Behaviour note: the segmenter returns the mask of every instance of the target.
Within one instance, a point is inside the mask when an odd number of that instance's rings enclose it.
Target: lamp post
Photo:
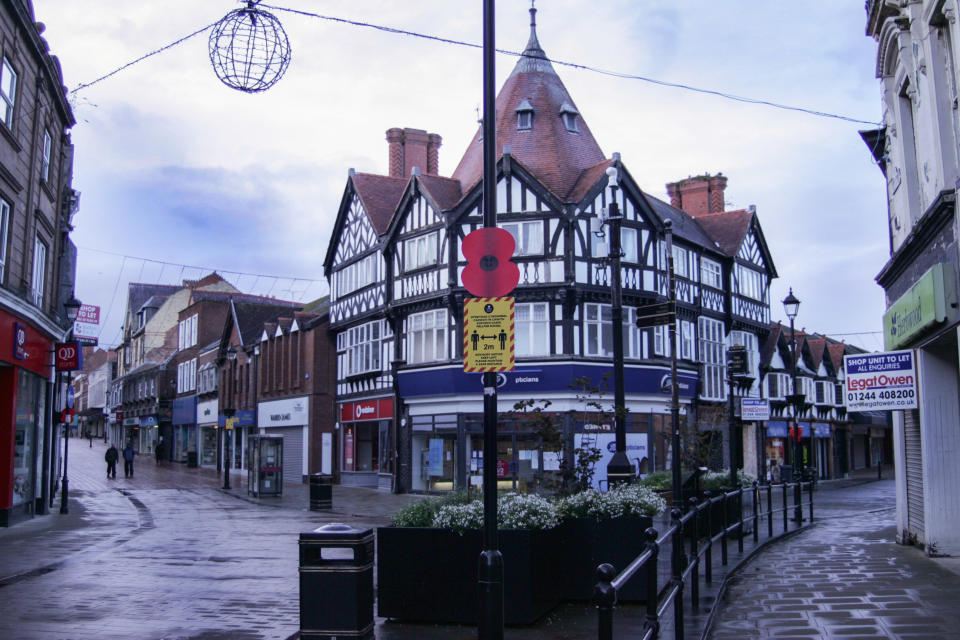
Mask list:
[[[68,488],[69,484],[67,470],[68,465],[69,425],[65,422],[63,423],[64,437],[64,463],[61,490],[61,504],[59,512],[62,514],[68,514]],[[64,303],[64,307],[67,320],[71,323],[67,335],[69,341],[73,336],[73,326],[82,303],[71,293],[71,297]],[[72,370],[68,370],[67,375],[67,383],[68,395],[72,382]]]
[[[797,419],[801,404],[803,395],[797,391],[797,349],[794,322],[801,301],[793,295],[791,286],[788,294],[782,301],[785,312],[790,321],[791,343],[791,384],[793,392],[789,399],[792,406],[793,421],[794,473],[798,480],[802,480],[802,461],[800,447],[800,426]],[[799,504],[795,516],[798,522],[802,519]]]
[[[672,492],[674,507],[683,508],[681,468],[679,401],[679,391],[677,361],[677,344],[678,340],[676,317],[669,324],[671,380],[671,401],[670,406],[672,435],[671,440]],[[674,268],[672,220],[667,219],[664,222],[669,302],[675,307],[676,299],[676,284]]]
[[[237,349],[231,344],[226,351],[226,356],[228,364],[228,389],[226,405],[222,410],[225,420],[223,435],[224,469],[224,475],[223,490],[231,490],[230,479],[230,434],[232,430],[232,419],[235,413],[233,393],[234,391],[234,382],[235,366],[237,355]]]
[[[616,484],[631,482],[635,476],[634,468],[626,454],[625,423],[624,355],[623,350],[623,319],[621,273],[620,265],[622,256],[621,237],[621,228],[622,218],[617,201],[619,173],[616,167],[611,166],[606,171],[611,196],[605,221],[609,228],[609,254],[606,260],[610,267],[611,275],[611,314],[613,349],[615,452],[607,467],[608,488]]]

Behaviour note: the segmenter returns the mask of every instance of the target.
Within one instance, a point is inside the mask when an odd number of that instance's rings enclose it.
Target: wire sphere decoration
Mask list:
[[[209,54],[211,63],[218,78],[230,88],[249,93],[265,91],[271,87],[283,76],[289,65],[291,48],[287,35],[278,19],[268,12],[257,7],[258,0],[247,0],[247,6],[230,12],[214,26],[209,39]]]

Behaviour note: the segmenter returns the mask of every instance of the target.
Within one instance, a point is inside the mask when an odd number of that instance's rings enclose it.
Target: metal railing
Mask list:
[[[700,596],[701,564],[703,564],[703,578],[706,583],[713,583],[713,547],[719,543],[723,567],[729,563],[728,544],[732,536],[736,540],[739,554],[744,552],[744,537],[752,532],[754,545],[759,545],[761,521],[766,520],[767,540],[778,538],[789,531],[790,511],[798,527],[803,522],[802,491],[807,488],[809,494],[808,507],[809,521],[813,521],[813,482],[802,482],[758,485],[755,481],[752,486],[714,493],[705,490],[702,500],[693,496],[685,513],[676,507],[671,510],[669,527],[661,534],[653,527],[647,529],[644,534],[647,540],[641,553],[626,567],[618,573],[612,565],[605,563],[597,568],[598,582],[595,587],[594,598],[598,614],[598,640],[612,640],[618,591],[639,572],[646,585],[646,613],[641,640],[660,638],[661,617],[673,604],[674,636],[676,640],[684,639],[684,586],[689,583],[690,603],[695,610],[699,608]],[[658,577],[660,549],[667,540],[671,542],[670,578],[661,588]],[[774,506],[774,488],[783,493],[779,506]],[[782,517],[782,532],[775,533],[774,522]],[[750,502],[750,513],[745,518],[745,496]],[[766,492],[766,510],[762,510],[762,492]],[[793,501],[791,505],[787,492],[792,492]],[[747,523],[751,524],[751,531],[744,530]],[[730,513],[734,508],[737,514],[732,518]]]

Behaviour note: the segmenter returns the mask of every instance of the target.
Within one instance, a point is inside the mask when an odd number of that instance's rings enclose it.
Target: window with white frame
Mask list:
[[[0,99],[2,99],[4,108],[4,122],[8,128],[13,128],[13,122],[17,88],[17,75],[8,59],[4,56],[0,70]]]
[[[517,303],[515,307],[515,353],[516,357],[549,355],[550,351],[549,338],[549,312],[547,303]]]
[[[701,259],[701,284],[722,290],[722,274],[720,263],[705,257]]]
[[[752,376],[757,372],[758,368],[757,360],[758,356],[758,340],[756,335],[751,332],[739,331],[731,331],[730,338],[731,346],[741,346],[745,348],[747,359],[747,373]]]
[[[694,326],[692,322],[681,320],[677,320],[678,330],[678,334],[680,346],[680,359],[694,360]]]
[[[44,297],[45,281],[47,261],[47,245],[38,235],[35,240],[32,287],[32,295],[34,304],[38,306],[42,306]]]
[[[689,277],[689,266],[688,262],[689,258],[689,253],[687,249],[673,244],[672,250],[674,261],[674,275],[687,278]]]
[[[814,395],[814,382],[811,378],[803,376],[796,379],[800,388],[798,392],[803,394],[805,402],[810,403],[813,401]]]
[[[653,350],[655,355],[670,357],[671,345],[669,331],[669,325],[658,325],[653,328]]]
[[[337,272],[336,276],[337,280],[336,290],[338,297],[343,296],[375,283],[378,281],[376,272],[377,260],[377,256],[375,254],[366,257],[356,262],[350,264]]]
[[[725,378],[726,374],[724,328],[723,322],[705,317],[698,318],[700,360],[703,365],[703,382],[701,392],[701,398],[708,400],[723,400],[726,396]]]
[[[200,394],[209,393],[215,391],[217,388],[217,375],[215,367],[210,363],[204,365],[198,370],[197,391]]]
[[[621,227],[621,246],[623,254],[622,260],[626,262],[635,263],[639,263],[638,252],[638,232],[636,228],[628,227]]]
[[[10,219],[10,213],[11,209],[10,204],[5,200],[0,198],[0,283],[2,283],[5,275],[6,255],[7,242]]]
[[[191,391],[196,388],[196,382],[197,362],[195,358],[185,362],[178,364],[177,375],[177,391],[180,393]]]
[[[611,305],[588,303],[584,305],[584,337],[585,341],[584,350],[585,355],[592,356],[613,357],[613,338],[612,309]],[[635,308],[625,307],[623,311],[623,347],[624,358],[642,358],[642,333],[635,325],[636,312]]]
[[[179,349],[182,350],[188,348],[197,344],[197,334],[198,314],[194,314],[179,322]]]
[[[815,396],[814,400],[817,405],[830,405],[834,404],[834,393],[833,383],[826,381],[815,381]]]
[[[788,374],[772,372],[767,374],[765,378],[766,392],[766,397],[770,399],[785,399],[787,395],[790,395],[790,377]]]
[[[345,332],[346,364],[346,375],[356,375],[371,372],[381,372],[381,324],[380,320],[349,328]]]
[[[764,301],[764,277],[760,272],[738,263],[737,268],[737,292],[742,296],[751,298],[755,300]]]
[[[447,339],[448,331],[446,310],[435,310],[411,315],[407,319],[407,362],[411,364],[447,360]]]
[[[409,271],[438,263],[438,232],[435,231],[409,239],[404,242],[404,266],[405,270]]]
[[[499,225],[509,232],[514,238],[516,245],[514,256],[542,255],[544,250],[543,233],[543,220],[528,221],[504,222]]]
[[[49,177],[52,146],[52,139],[49,131],[45,130],[43,138],[43,144],[41,164],[41,180],[44,182],[49,182]]]

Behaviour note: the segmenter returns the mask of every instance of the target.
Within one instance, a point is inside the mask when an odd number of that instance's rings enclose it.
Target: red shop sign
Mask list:
[[[343,424],[347,422],[366,421],[388,419],[393,417],[393,403],[392,398],[383,398],[379,399],[342,403],[340,420]]]
[[[82,369],[83,365],[82,360],[82,347],[78,342],[58,343],[55,348],[55,367],[57,371],[74,371]]]

